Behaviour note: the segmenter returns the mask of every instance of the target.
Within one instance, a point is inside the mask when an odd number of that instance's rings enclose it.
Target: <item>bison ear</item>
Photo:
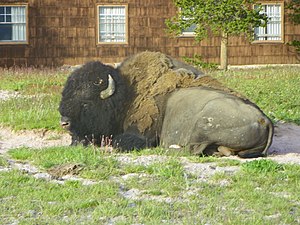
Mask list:
[[[100,98],[104,100],[104,99],[108,98],[114,94],[115,90],[115,82],[110,74],[108,76],[108,85],[107,89],[104,90],[100,92]]]

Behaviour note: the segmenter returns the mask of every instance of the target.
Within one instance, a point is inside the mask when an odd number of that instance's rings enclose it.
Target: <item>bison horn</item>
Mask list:
[[[108,85],[107,89],[104,90],[100,92],[100,97],[101,99],[105,99],[108,98],[114,94],[115,90],[115,83],[112,77],[110,76],[112,75],[108,75]]]

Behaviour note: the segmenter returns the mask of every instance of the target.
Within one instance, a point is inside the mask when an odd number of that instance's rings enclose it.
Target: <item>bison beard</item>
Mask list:
[[[86,145],[91,143],[100,145],[102,136],[113,136],[113,146],[121,150],[139,149],[161,145],[167,148],[174,144],[182,148],[188,148],[193,154],[215,154],[224,155],[237,154],[242,157],[255,157],[266,153],[272,141],[273,127],[271,122],[258,107],[238,94],[227,88],[214,79],[204,74],[190,66],[157,52],[143,52],[127,59],[116,69],[98,62],[90,62],[73,72],[69,77],[64,88],[59,108],[61,116],[61,125],[69,131],[72,137],[72,144],[82,143]]]

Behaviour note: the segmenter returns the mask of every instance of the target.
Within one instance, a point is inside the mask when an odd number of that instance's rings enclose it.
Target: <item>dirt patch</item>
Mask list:
[[[279,155],[284,155],[290,153],[300,153],[300,127],[294,124],[288,123],[278,123],[275,127],[275,132],[274,136],[273,143],[269,151],[270,154]]]
[[[20,97],[20,96],[19,92],[15,92],[3,90],[0,90],[0,99],[1,101],[5,101],[11,98],[15,98]]]
[[[35,131],[14,131],[6,127],[0,127],[0,155],[6,153],[10,149],[22,147],[37,148],[41,148],[55,146],[65,146],[71,144],[71,138],[69,134],[65,133],[61,133],[50,131],[41,130]]]

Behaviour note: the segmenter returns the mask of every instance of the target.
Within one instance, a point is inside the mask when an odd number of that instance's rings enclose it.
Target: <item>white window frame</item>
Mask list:
[[[184,37],[194,37],[195,36],[195,32],[193,31],[186,31],[193,26],[195,26],[195,30],[196,28],[196,24],[192,24],[188,29],[182,31],[181,36]]]
[[[4,7],[4,12],[0,14],[1,19],[0,22],[0,33],[1,31],[1,26],[12,26],[12,35],[11,39],[4,40],[0,40],[0,45],[13,44],[28,44],[28,4],[9,4],[11,5],[5,4],[0,4],[0,7]],[[11,8],[11,12],[9,13],[6,11],[9,6]],[[24,8],[24,12],[22,9],[20,12],[20,7]],[[15,14],[12,12],[15,11]]]
[[[97,7],[97,44],[128,44],[128,5],[126,4],[98,4]],[[115,11],[112,9],[116,9],[118,8],[123,8],[124,10],[124,14],[119,14]],[[104,8],[108,9],[106,14],[101,15],[100,8]],[[120,26],[119,27],[123,29],[121,33],[119,31],[119,34],[121,38],[115,37],[119,35],[116,32],[118,28],[118,24]],[[114,15],[116,18],[116,22],[112,21],[111,23],[109,19],[113,19]],[[109,12],[110,10],[111,14]]]
[[[264,3],[260,3],[264,10],[262,13],[266,13],[269,18],[269,20],[266,27],[258,27],[254,28],[254,43],[276,42],[283,43],[284,41],[284,3],[282,2],[262,2]],[[280,7],[279,11],[278,9],[277,11],[275,7]]]

